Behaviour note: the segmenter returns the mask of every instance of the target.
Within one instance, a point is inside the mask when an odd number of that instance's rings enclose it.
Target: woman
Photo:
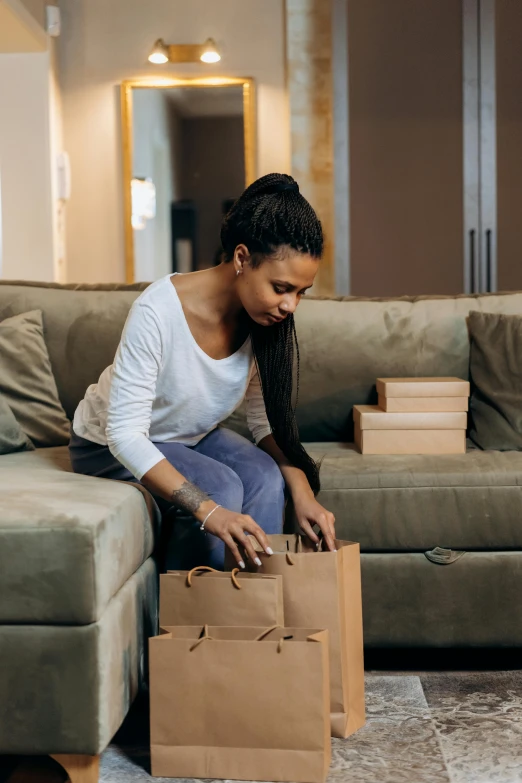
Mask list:
[[[239,545],[255,563],[260,564],[250,535],[271,555],[266,534],[281,532],[286,488],[291,495],[298,527],[314,542],[320,541],[311,525],[318,525],[330,550],[335,550],[334,517],[314,499],[320,488],[318,468],[300,444],[291,397],[295,332],[293,314],[303,294],[312,285],[323,249],[322,225],[310,205],[299,192],[298,184],[288,175],[270,174],[254,182],[233,205],[222,226],[223,263],[196,273],[170,275],[151,284],[132,305],[114,362],[89,389],[75,412],[70,450],[74,472],[121,480],[138,480],[153,494],[162,508],[175,506],[191,515],[189,526],[178,532],[177,563],[180,568],[204,563],[223,569],[225,544],[243,569]],[[219,425],[247,398],[247,422],[257,445]]]

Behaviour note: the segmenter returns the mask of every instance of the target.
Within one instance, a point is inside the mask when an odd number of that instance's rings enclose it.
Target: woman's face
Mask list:
[[[250,263],[247,249],[240,245],[236,250],[234,262],[237,269],[241,271],[237,278],[238,293],[244,308],[252,319],[260,325],[269,326],[285,319],[289,314],[294,313],[301,298],[312,285],[318,268],[319,260],[288,247],[283,248],[280,252],[263,260],[258,267],[253,268]]]

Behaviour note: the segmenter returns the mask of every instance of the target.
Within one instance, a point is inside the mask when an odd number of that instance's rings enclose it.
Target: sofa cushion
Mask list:
[[[522,452],[481,451],[470,446],[466,455],[360,455],[352,444],[316,443],[306,445],[309,452],[315,459],[322,459],[321,473],[322,489],[318,500],[336,516],[337,537],[359,542],[364,552],[416,551],[421,553],[436,546],[460,550],[499,550],[522,549]]]
[[[299,402],[296,413],[301,437],[306,442],[353,440],[353,406],[357,404],[377,404],[376,377],[454,376],[468,380],[469,368],[469,340],[466,319],[471,310],[516,314],[522,314],[522,293],[451,297],[404,297],[393,300],[350,298],[325,299],[306,297],[296,310],[296,327],[299,343],[301,364]],[[242,433],[246,432],[244,409],[231,416],[227,424]]]
[[[34,310],[5,319],[0,322],[0,391],[4,395],[23,430],[36,446],[47,447],[64,445],[68,443],[70,426],[60,401],[44,337],[44,325],[41,310]]]
[[[34,446],[20,426],[6,400],[0,392],[0,455],[8,454],[14,452],[34,450]]]
[[[470,311],[474,310],[522,315],[522,293],[475,296],[402,298],[393,300],[365,300],[358,298],[311,300],[303,300],[296,312],[296,325],[301,357],[300,391],[297,417],[302,439],[308,442],[321,441],[353,441],[353,404],[377,404],[375,385],[376,377],[454,376],[468,380],[469,368],[469,340],[466,320]]]
[[[101,373],[113,360],[130,306],[147,284],[139,284],[132,286],[64,286],[0,281],[0,319],[35,309],[42,310],[44,319],[46,342],[60,399],[67,415],[71,420],[77,406],[90,383],[96,383]]]
[[[33,625],[0,625],[0,754],[41,754],[56,753],[96,755],[105,749],[124,719],[134,698],[147,679],[147,639],[157,634],[157,572],[153,558],[149,558],[125,583],[112,599],[98,621],[85,626]],[[42,777],[24,778],[24,782],[44,783]],[[0,757],[0,780],[4,780]]]
[[[520,599],[520,586],[522,582],[522,552],[469,552],[451,566],[435,565],[419,553],[383,554],[365,554],[361,557],[364,639],[366,647],[491,647],[522,647],[522,603]],[[482,780],[493,781],[493,777],[486,776]],[[455,709],[448,703],[448,711]]]
[[[470,366],[472,382],[472,394],[470,405],[472,424],[469,437],[481,448],[506,451],[522,449],[522,317],[485,313],[471,312],[468,321],[471,341]]]
[[[154,528],[158,521],[157,507],[148,493],[128,483],[99,479],[72,473],[66,446],[7,455],[0,458],[0,623],[59,624],[84,624],[96,622],[113,596],[150,555],[153,548]]]
[[[297,417],[302,439],[306,441],[345,441],[353,439],[352,408],[354,404],[376,404],[375,379],[382,376],[456,376],[468,379],[469,359],[469,343],[466,319],[471,310],[522,315],[522,292],[454,297],[402,297],[397,299],[329,298],[305,297],[295,314],[301,357],[301,384]],[[68,285],[7,281],[0,280],[0,319],[32,309],[42,309],[46,328],[46,341],[61,400],[67,414],[71,418],[88,385],[97,382],[100,373],[112,362],[130,306],[147,284],[121,285]],[[234,428],[242,429],[241,414],[229,421]]]

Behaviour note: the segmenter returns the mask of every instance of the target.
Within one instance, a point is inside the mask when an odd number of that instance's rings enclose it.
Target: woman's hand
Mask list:
[[[336,551],[335,544],[335,520],[334,515],[319,504],[314,496],[306,476],[304,472],[290,463],[275,441],[273,435],[268,435],[260,442],[259,446],[274,459],[279,466],[284,478],[292,499],[296,520],[300,529],[315,543],[319,544],[319,538],[312,528],[314,524],[319,526],[330,551]]]
[[[294,511],[297,523],[302,532],[315,543],[319,543],[319,538],[313,529],[312,525],[317,525],[320,529],[330,551],[336,551],[335,540],[335,519],[334,515],[319,504],[315,497],[305,495],[297,499],[293,499]]]
[[[273,554],[266,535],[262,529],[250,516],[231,511],[220,506],[208,519],[204,529],[209,533],[223,540],[232,553],[239,566],[244,569],[245,565],[241,557],[239,546],[244,548],[248,556],[256,565],[260,566],[261,562],[249,536],[254,536],[268,556]]]

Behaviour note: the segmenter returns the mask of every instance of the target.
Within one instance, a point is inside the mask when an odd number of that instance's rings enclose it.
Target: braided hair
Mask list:
[[[283,174],[269,174],[252,183],[233,205],[224,220],[221,231],[222,256],[224,263],[232,261],[236,247],[242,243],[248,248],[253,269],[259,266],[265,258],[287,247],[319,259],[323,250],[323,236],[321,224],[315,212],[306,199],[300,194],[297,182],[290,176]],[[293,314],[289,314],[282,322],[269,327],[259,325],[251,319],[249,325],[254,355],[259,375],[267,415],[276,443],[289,461],[304,472],[315,495],[320,491],[319,467],[301,445],[295,415],[299,385],[299,352]],[[296,368],[296,401],[292,403],[294,361]]]

